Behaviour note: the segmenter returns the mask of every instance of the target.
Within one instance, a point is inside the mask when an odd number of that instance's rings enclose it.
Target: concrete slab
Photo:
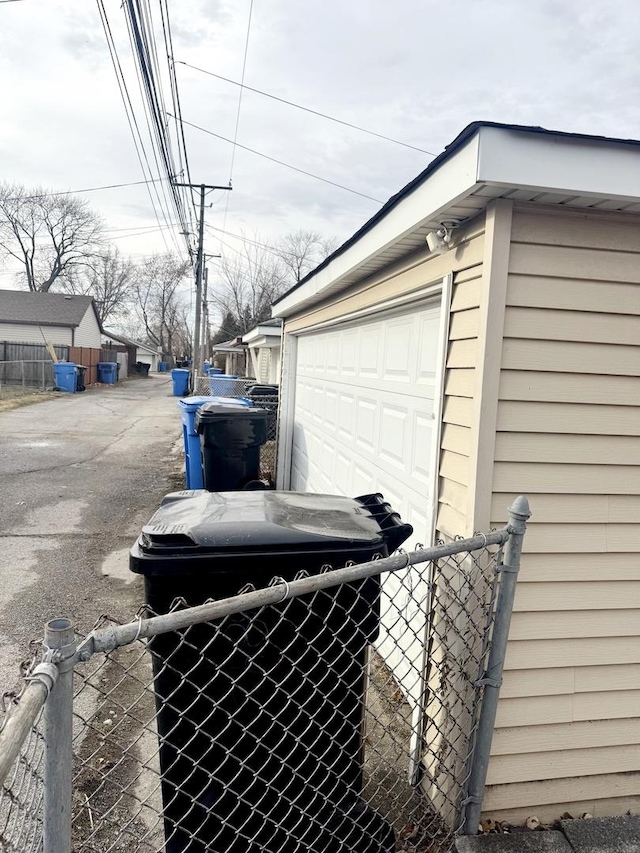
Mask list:
[[[640,853],[640,815],[598,818],[561,821],[561,828],[576,853]]]
[[[455,842],[455,849],[460,853],[574,853],[562,832],[556,831],[523,831],[510,833],[458,837]]]

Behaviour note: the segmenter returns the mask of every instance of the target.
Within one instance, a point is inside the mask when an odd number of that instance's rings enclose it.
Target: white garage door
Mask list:
[[[414,526],[414,535],[406,545],[431,544],[432,532],[434,442],[440,409],[435,402],[440,346],[440,299],[398,311],[299,337],[298,346],[292,453],[291,489],[353,496],[380,491],[396,511]],[[385,628],[378,648],[407,696],[416,704],[421,696],[427,587],[421,577],[424,566],[386,577],[381,604]]]
[[[415,541],[430,545],[433,498],[433,474],[434,398],[440,347],[439,340],[440,300],[391,313],[385,313],[356,323],[302,336],[298,340],[291,488],[295,490],[343,494],[351,496],[378,491],[415,527]]]

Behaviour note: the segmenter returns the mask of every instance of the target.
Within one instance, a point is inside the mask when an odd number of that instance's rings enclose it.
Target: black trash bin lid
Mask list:
[[[219,422],[223,420],[240,419],[256,422],[268,418],[270,413],[266,410],[258,407],[247,406],[235,403],[221,403],[214,402],[204,404],[197,410],[195,420],[195,428],[197,432],[200,432],[199,426]]]
[[[145,556],[153,566],[130,565],[132,569],[147,574],[176,573],[176,566],[163,568],[163,558],[170,555],[196,557],[200,554],[219,558],[257,556],[277,553],[304,553],[322,551],[348,551],[363,547],[374,549],[387,543],[388,538],[383,529],[384,525],[368,507],[358,500],[340,496],[278,491],[249,491],[214,493],[196,490],[168,494],[149,522],[143,528],[137,544],[141,556]],[[201,569],[216,572],[215,560],[208,559]]]

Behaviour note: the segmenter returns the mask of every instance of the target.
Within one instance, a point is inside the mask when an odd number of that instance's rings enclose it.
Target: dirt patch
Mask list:
[[[60,395],[51,391],[43,391],[31,389],[21,389],[7,388],[6,386],[0,389],[0,412],[8,411],[48,400],[53,399]]]
[[[78,693],[76,700],[74,764],[73,840],[72,853],[134,850],[138,853],[155,853],[163,844],[162,806],[159,789],[160,775],[150,659],[142,644],[136,644],[110,653],[107,660],[92,661],[78,679]]]

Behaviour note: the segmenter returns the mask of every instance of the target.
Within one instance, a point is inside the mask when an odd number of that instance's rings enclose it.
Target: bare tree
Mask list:
[[[293,283],[297,283],[337,248],[338,242],[335,238],[326,238],[315,232],[302,229],[298,229],[287,234],[278,241],[277,246],[278,253],[289,274],[293,279]]]
[[[151,257],[136,268],[133,284],[133,307],[142,324],[146,336],[149,342],[160,348],[166,353],[174,353],[179,342],[184,346],[184,328],[187,321],[187,313],[180,289],[185,277],[190,271],[189,262],[182,262],[172,254],[158,254]]]
[[[53,195],[40,188],[29,190],[20,185],[5,184],[0,184],[0,252],[20,262],[24,269],[23,276],[30,291],[48,292],[56,283],[61,284],[95,257],[101,242],[102,221],[85,201],[69,194]]]
[[[216,276],[209,288],[212,302],[221,320],[218,330],[212,337],[212,343],[217,343],[245,333],[259,323],[270,317],[272,304],[286,289],[299,281],[335,249],[338,241],[309,231],[297,230],[286,235],[278,242],[275,253],[265,246],[258,235],[244,243],[243,249],[230,256],[225,256],[216,271]]]
[[[260,322],[271,316],[271,304],[286,288],[288,280],[286,267],[279,257],[260,246],[248,242],[235,255],[224,257],[216,271],[216,275],[209,287],[210,297],[224,323],[226,339],[247,331]]]
[[[118,249],[109,247],[91,260],[81,272],[75,271],[65,279],[64,290],[71,293],[89,295],[94,298],[100,319],[103,325],[109,320],[114,321],[121,317],[131,305],[135,268],[131,260],[122,257]]]

